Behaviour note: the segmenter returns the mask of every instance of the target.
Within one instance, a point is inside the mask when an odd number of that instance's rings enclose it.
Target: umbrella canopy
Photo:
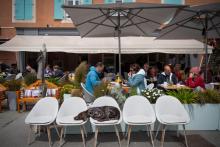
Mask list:
[[[88,5],[82,5],[72,6],[64,5],[63,7],[67,13],[68,13],[76,27],[79,31],[81,37],[118,37],[119,52],[119,72],[121,75],[121,43],[120,36],[151,36],[152,32],[161,27],[162,24],[169,21],[176,14],[178,10],[184,7],[183,5],[179,6],[175,5],[155,4],[139,3],[116,3],[114,4],[110,4]]]
[[[205,63],[206,71],[205,78],[207,82],[208,51],[208,45],[207,47],[208,39],[209,38],[219,38],[220,36],[220,3],[214,3],[212,4],[203,5],[197,6],[191,6],[193,7],[183,9],[180,13],[176,15],[176,16],[169,25],[165,26],[161,31],[159,37],[156,38],[159,39],[200,39],[200,40],[204,39],[204,46],[206,54]]]
[[[165,27],[161,30],[160,35],[156,38],[159,39],[196,39],[200,40],[203,39],[203,38],[207,29],[206,37],[209,38],[219,38],[220,36],[220,3],[215,3],[211,4],[196,6],[191,6],[193,7],[183,9],[180,13],[178,13],[174,19],[170,22],[170,24]]]

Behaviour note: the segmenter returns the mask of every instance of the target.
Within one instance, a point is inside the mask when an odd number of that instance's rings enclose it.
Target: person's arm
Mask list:
[[[99,80],[97,80],[97,75],[93,74],[90,75],[90,80],[93,86],[96,86],[100,84],[102,82]]]
[[[162,75],[160,74],[158,74],[157,79],[157,83],[159,84],[163,84],[164,82],[162,78]]]
[[[195,88],[196,87],[196,83],[194,82],[192,77],[189,77],[186,83],[188,84],[186,85],[192,88]]]
[[[172,75],[172,80],[173,84],[177,84],[177,78],[175,74]]]
[[[137,85],[142,82],[144,80],[144,76],[137,76],[134,78],[129,78],[128,81],[128,85],[132,86],[133,87],[139,86]]]

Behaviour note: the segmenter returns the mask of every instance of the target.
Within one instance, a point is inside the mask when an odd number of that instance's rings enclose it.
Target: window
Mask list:
[[[135,0],[122,0],[123,3],[131,3],[137,1]]]
[[[65,0],[65,3],[64,1],[65,5],[71,5],[69,6],[74,5],[78,5],[82,4],[81,1],[82,0]],[[71,22],[71,19],[69,15],[64,11],[64,22]]]
[[[165,4],[185,4],[185,0],[162,0],[161,2]]]
[[[28,22],[32,23],[36,21],[36,0],[13,0],[12,7],[12,22]]]

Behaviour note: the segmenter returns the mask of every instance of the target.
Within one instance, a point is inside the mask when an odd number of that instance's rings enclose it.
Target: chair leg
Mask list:
[[[150,134],[151,142],[153,147],[154,147],[154,142],[152,132],[150,124],[148,127],[150,129],[148,129]]]
[[[128,125],[128,134],[127,143],[127,147],[129,147],[130,142],[130,138],[132,127],[131,125]]]
[[[86,138],[87,138],[88,135],[86,130],[85,125],[81,126],[83,127],[83,130],[85,134]]]
[[[156,134],[154,140],[156,140],[159,130],[161,126],[161,124],[159,123]]]
[[[83,146],[86,147],[84,134],[83,126],[80,126],[81,135],[82,135]]]
[[[98,126],[95,126],[95,134],[94,147],[98,146],[97,145],[97,141],[98,133]]]
[[[149,131],[150,131],[147,125],[147,132],[148,138],[150,136]]]
[[[183,125],[184,133],[185,143],[186,147],[188,147],[188,144],[186,134],[185,125]]]
[[[60,147],[63,145],[63,137],[64,131],[64,127],[62,127],[61,130],[60,135],[60,139],[59,143]]]
[[[117,137],[118,137],[119,146],[121,147],[120,137],[118,129],[116,125],[114,125]]]
[[[30,144],[31,137],[32,129],[30,124],[28,132],[28,142],[27,142],[29,146]]]
[[[50,126],[47,126],[47,132],[48,136],[49,146],[51,147],[52,143],[51,142],[51,137]]]
[[[163,126],[162,129],[163,127],[162,132],[161,143],[161,147],[163,147],[165,135],[165,131],[166,127],[164,124]]]
[[[53,125],[55,129],[58,136],[59,138],[60,136],[59,132],[55,123],[53,123]]]

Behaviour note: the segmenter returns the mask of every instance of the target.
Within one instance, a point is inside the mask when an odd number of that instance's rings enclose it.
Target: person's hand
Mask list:
[[[102,82],[106,83],[108,81],[106,80],[108,79],[104,78],[103,77]]]
[[[191,78],[193,78],[194,74],[192,73],[190,73],[189,76]]]
[[[132,75],[131,71],[130,73],[129,71],[128,76],[131,77]]]

